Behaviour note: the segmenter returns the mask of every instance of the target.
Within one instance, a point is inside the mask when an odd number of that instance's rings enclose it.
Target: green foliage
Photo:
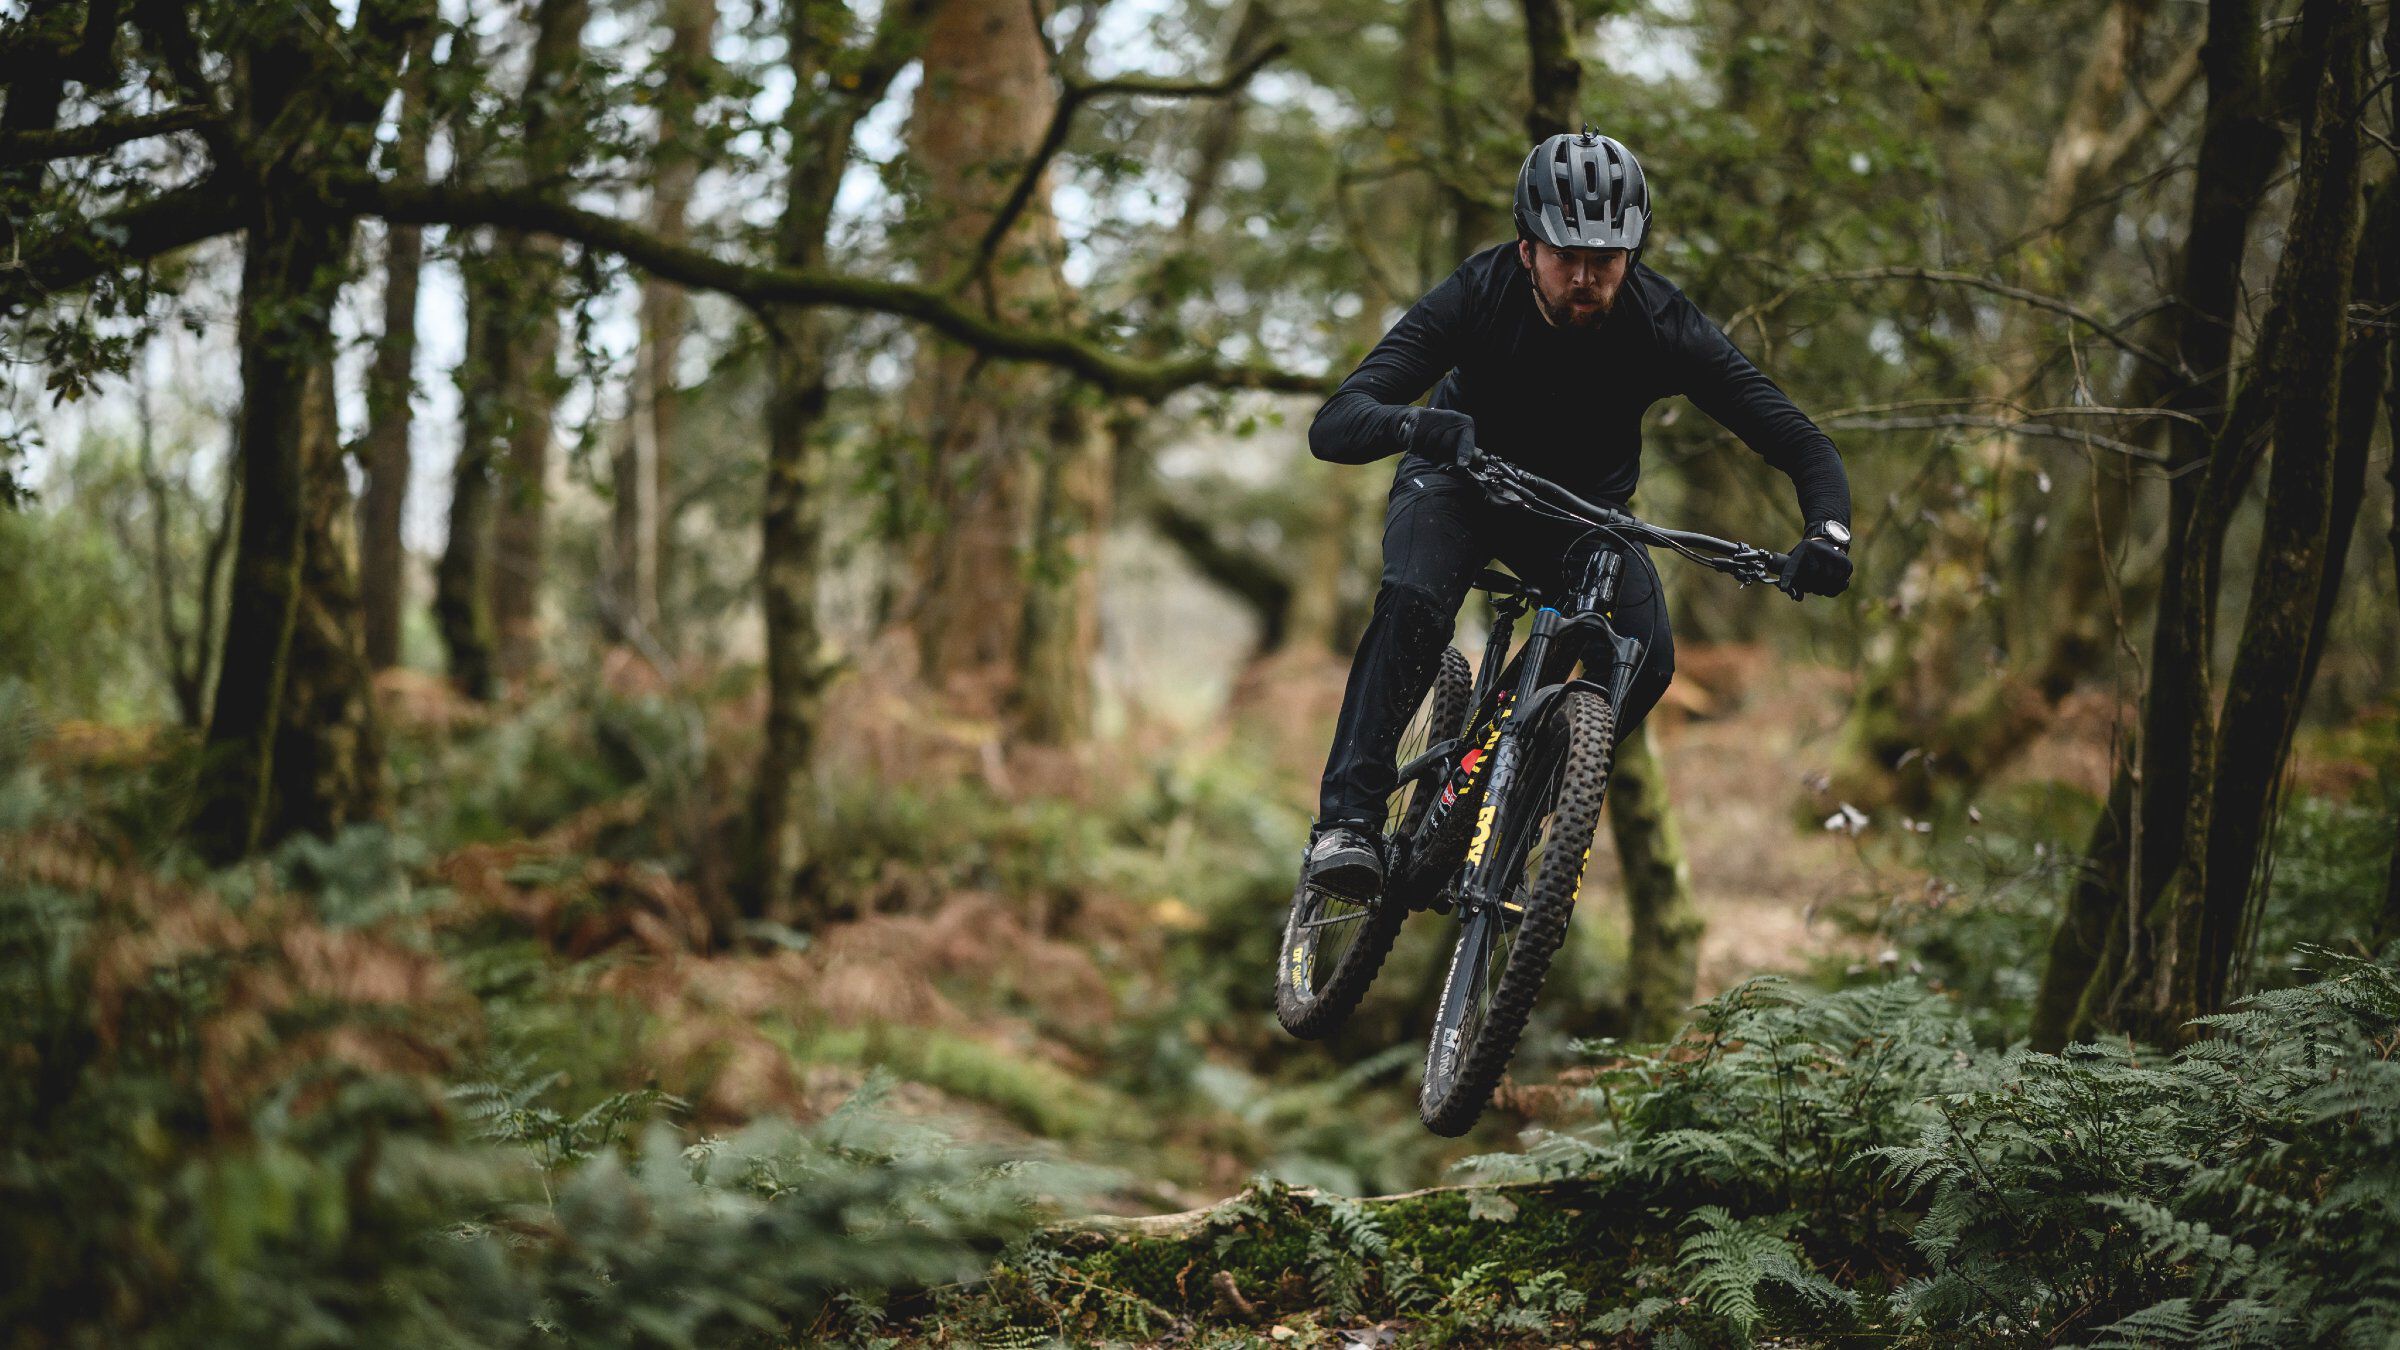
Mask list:
[[[1885,1199],[1874,1151],[1912,1137],[1936,1115],[1926,1096],[1965,1089],[1981,1080],[1972,1038],[1948,1001],[1907,980],[1806,997],[1781,978],[1761,976],[1704,1003],[1681,1041],[1656,1055],[1635,1054],[1606,1041],[1593,1048],[1607,1057],[1586,1097],[1607,1119],[1587,1131],[1541,1135],[1526,1155],[1473,1160],[1492,1172],[1622,1175],[1682,1196],[1710,1196],[1743,1212],[1795,1207],[1872,1226]]]
[[[1770,1287],[1791,1294],[1821,1313],[1848,1313],[1856,1310],[1858,1296],[1818,1274],[1784,1234],[1799,1221],[1797,1214],[1738,1221],[1719,1206],[1704,1206],[1693,1212],[1688,1226],[1694,1230],[1680,1247],[1676,1267],[1692,1297],[1710,1314],[1725,1321],[1739,1342],[1747,1344],[1752,1331],[1766,1316],[1765,1293]]]
[[[0,1041],[11,1067],[0,1087],[0,1318],[20,1344],[267,1345],[758,1345],[824,1318],[856,1323],[879,1291],[965,1278],[1036,1218],[1035,1197],[1074,1194],[1079,1177],[1013,1162],[886,1112],[878,1079],[814,1127],[761,1120],[729,1136],[692,1138],[655,1117],[683,1106],[655,1089],[607,1090],[625,1065],[603,1065],[593,1087],[572,1088],[563,1072],[513,1052],[485,1054],[483,1005],[449,976],[431,904],[390,902],[400,850],[371,831],[288,851],[250,885],[206,889],[121,870],[37,807],[12,808],[0,847]],[[451,1066],[480,1059],[485,1071],[452,1076]]]
[[[2385,776],[2347,800],[2325,795],[2298,794],[2288,798],[2277,821],[2266,898],[2260,917],[2258,982],[2279,987],[2307,977],[2309,962],[2294,962],[2293,953],[2310,944],[2336,946],[2361,943],[2374,932],[2395,845],[2393,830],[2395,804],[2400,804],[2400,763],[2386,768]]]
[[[1999,1334],[2079,1316],[2119,1343],[2225,1344],[2238,1334],[2289,1344],[2379,1344],[2400,1335],[2400,1268],[2392,1254],[2400,1229],[2400,1081],[2387,1054],[2400,1014],[2400,968],[2313,948],[2314,983],[2256,995],[2235,1012],[2202,1019],[2212,1037],[2170,1058],[2146,1061],[2122,1046],[2074,1046],[2065,1056],[2011,1055],[1994,1084],[1945,1103],[1943,1125],[1888,1157],[1893,1173],[1930,1194],[1915,1240],[1933,1271],[1901,1292],[1900,1306],[1911,1324]]]
[[[54,484],[41,501],[22,509],[0,508],[0,589],[8,598],[0,607],[0,679],[24,681],[46,708],[63,717],[153,715],[166,710],[163,683],[155,674],[142,611],[135,607],[146,585],[136,557],[103,527],[108,512],[126,510],[122,484],[103,476],[97,482]]]
[[[1840,916],[1854,930],[1888,946],[1894,960],[1951,998],[1981,1043],[1997,1048],[2025,1034],[2064,899],[2077,881],[2093,803],[2047,784],[1988,796],[1976,822],[1956,816],[1937,822],[1922,846],[1900,845],[1902,858],[1928,873],[1861,898]],[[2392,851],[2392,789],[2379,779],[2348,798],[2309,792],[2291,795],[2278,816],[2251,983],[2256,987],[2286,986],[2309,975],[2292,953],[2310,944],[2363,948],[2375,924]],[[1883,972],[1862,964],[1819,971],[1828,980],[1866,984],[1881,982]]]

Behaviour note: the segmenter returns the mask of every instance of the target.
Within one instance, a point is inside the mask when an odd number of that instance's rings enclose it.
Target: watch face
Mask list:
[[[1851,541],[1851,530],[1844,524],[1837,521],[1826,521],[1820,527],[1820,532],[1823,537],[1846,549]]]

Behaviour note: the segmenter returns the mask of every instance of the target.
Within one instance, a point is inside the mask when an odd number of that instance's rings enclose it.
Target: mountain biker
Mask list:
[[[1402,457],[1387,504],[1381,585],[1349,677],[1321,789],[1317,825],[1305,866],[1310,884],[1363,900],[1380,894],[1385,861],[1379,844],[1399,736],[1427,688],[1473,577],[1495,556],[1543,590],[1559,583],[1586,529],[1489,501],[1461,466],[1478,450],[1550,479],[1591,500],[1623,509],[1638,482],[1642,415],[1657,400],[1681,393],[1792,479],[1805,525],[1787,577],[1801,593],[1839,595],[1851,578],[1848,481],[1834,444],[1671,283],[1639,261],[1653,215],[1642,167],[1622,144],[1591,130],[1545,138],[1525,159],[1514,193],[1517,241],[1474,254],[1397,322],[1320,410],[1309,431],[1312,454],[1330,463],[1361,464],[1398,452]],[[1645,645],[1645,661],[1617,715],[1620,736],[1635,729],[1672,677],[1672,639],[1655,571],[1628,561],[1612,622]]]

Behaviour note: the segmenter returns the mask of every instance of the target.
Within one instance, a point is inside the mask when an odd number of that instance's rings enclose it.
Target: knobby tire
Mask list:
[[[1530,774],[1512,789],[1491,843],[1500,858],[1524,859],[1546,818],[1551,826],[1501,976],[1478,1025],[1466,1027],[1487,977],[1486,953],[1504,934],[1497,905],[1470,914],[1462,924],[1429,1044],[1419,1103],[1422,1122],[1436,1134],[1453,1137],[1466,1133],[1481,1116],[1515,1052],[1554,957],[1563,942],[1596,829],[1613,759],[1614,713],[1599,694],[1578,690],[1566,694],[1553,727],[1562,729],[1567,741],[1552,784]],[[1516,875],[1502,878],[1503,894],[1518,883]],[[1453,1053],[1444,1055],[1454,1034],[1458,1042]]]

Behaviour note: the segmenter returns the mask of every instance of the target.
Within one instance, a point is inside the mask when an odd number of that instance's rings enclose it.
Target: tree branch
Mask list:
[[[947,293],[918,285],[853,276],[818,268],[780,268],[723,260],[701,249],[669,243],[625,220],[558,202],[531,191],[454,186],[353,181],[332,186],[331,195],[347,209],[404,224],[484,225],[553,236],[619,255],[647,272],[693,289],[715,290],[755,308],[781,305],[822,306],[908,318],[990,357],[1055,365],[1110,393],[1156,399],[1190,386],[1323,393],[1331,378],[1254,363],[1228,363],[1203,354],[1155,361],[1137,360],[1072,334],[1012,327],[967,307]]]
[[[2029,407],[2013,399],[1988,396],[1933,397],[1847,407],[1824,413],[1823,419],[1837,419],[1948,408],[1990,407],[2021,420],[2058,417],[2089,417],[2179,421],[2205,427],[2203,420],[2180,410],[2151,406],[2068,405],[2051,407]]]
[[[216,90],[206,78],[199,43],[193,32],[185,7],[170,0],[136,0],[131,16],[137,33],[164,65],[186,101],[212,110],[222,117]],[[222,153],[231,146],[230,131],[212,118],[210,134],[213,148]]]
[[[239,199],[229,188],[211,179],[161,195],[90,222],[81,230],[53,239],[27,255],[0,260],[0,316],[14,313],[51,293],[81,287],[115,267],[164,255],[242,227],[244,218]]]
[[[1242,88],[1264,66],[1288,51],[1288,42],[1274,38],[1244,57],[1230,62],[1226,70],[1215,79],[1194,81],[1132,76],[1086,82],[1061,74],[1062,90],[1043,137],[1015,180],[1007,197],[982,234],[967,266],[960,272],[951,289],[963,289],[989,267],[1003,239],[1023,213],[1047,168],[1064,144],[1076,114],[1084,104],[1096,98],[1118,94],[1163,98],[1220,98]]]
[[[1922,416],[1825,418],[1826,423],[1862,430],[1878,431],[1965,428],[2008,431],[2013,434],[2054,438],[2102,449],[2153,463],[2168,463],[2169,455],[2114,438],[2070,428],[2008,418],[1962,414],[1943,414]]]
[[[1729,332],[1746,320],[1755,323],[1805,289],[1830,284],[1907,280],[1962,286],[1980,290],[2061,315],[2087,327],[2123,352],[2180,378],[2188,374],[2178,362],[2124,335],[2121,324],[2112,324],[2067,301],[1976,274],[1908,266],[1891,266],[1803,277],[1772,298],[1739,311],[1724,327]]]
[[[198,106],[182,106],[155,113],[100,121],[76,127],[44,131],[27,131],[0,135],[0,165],[41,162],[100,154],[129,142],[196,128],[217,122],[212,109]]]

